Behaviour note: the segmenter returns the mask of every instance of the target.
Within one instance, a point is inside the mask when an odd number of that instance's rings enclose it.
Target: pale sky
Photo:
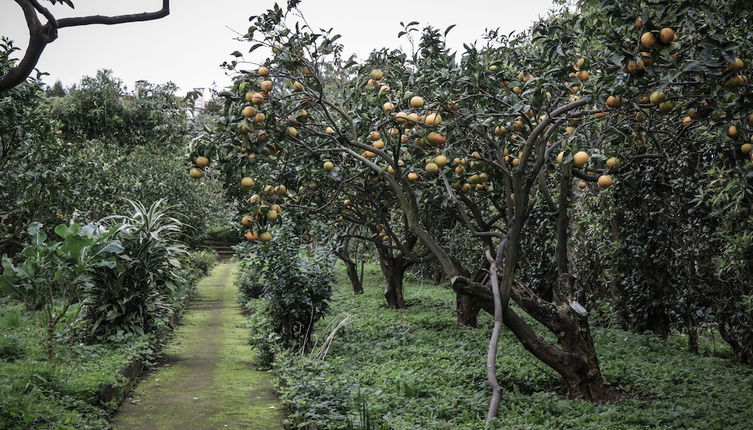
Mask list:
[[[175,82],[183,93],[197,87],[210,87],[214,82],[219,89],[231,83],[219,64],[232,58],[229,54],[234,51],[247,52],[250,45],[233,40],[237,32],[244,33],[250,24],[247,17],[260,14],[274,4],[275,0],[172,0],[170,16],[156,21],[108,26],[96,25],[60,29],[59,38],[46,48],[38,65],[39,69],[50,74],[44,81],[50,84],[59,79],[67,86],[78,82],[82,76],[94,74],[98,69],[109,68],[132,89],[135,81],[142,79],[155,83]],[[443,29],[452,24],[458,25],[448,34],[448,45],[453,49],[462,50],[462,44],[479,40],[485,28],[500,28],[504,33],[523,30],[552,7],[552,0],[509,1],[455,0],[383,0],[379,2],[349,0],[303,0],[299,7],[313,28],[334,28],[335,32],[341,34],[346,56],[353,53],[364,59],[373,48],[398,47],[406,43],[397,38],[401,22],[417,21]],[[160,0],[74,0],[75,10],[63,5],[52,6],[47,2],[56,17],[92,15],[111,15],[159,10]],[[28,41],[28,32],[21,10],[13,0],[0,0],[0,35],[8,36],[24,50]],[[249,59],[258,60],[270,55],[266,51],[263,56]],[[282,8],[287,3],[280,0]]]

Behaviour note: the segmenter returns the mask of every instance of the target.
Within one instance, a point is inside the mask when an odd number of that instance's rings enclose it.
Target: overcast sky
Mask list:
[[[92,75],[100,68],[109,68],[131,88],[136,80],[144,79],[154,83],[175,82],[184,92],[196,87],[225,86],[231,82],[220,67],[221,62],[232,59],[229,54],[236,50],[246,53],[249,46],[233,40],[237,35],[234,31],[244,33],[250,24],[247,17],[260,14],[274,4],[274,0],[173,0],[169,17],[156,21],[105,26],[99,25],[60,29],[58,39],[47,47],[38,65],[39,69],[51,75],[44,80],[50,84],[59,79],[67,86],[80,80],[81,76]],[[448,37],[449,47],[459,50],[466,43],[479,39],[485,28],[500,28],[504,33],[527,28],[537,17],[546,15],[552,4],[551,0],[508,1],[452,0],[383,0],[379,2],[348,0],[303,0],[300,7],[308,22],[315,28],[331,28],[341,35],[346,55],[354,53],[363,59],[373,48],[402,46],[397,37],[400,21],[415,21],[441,28],[457,24]],[[75,0],[75,11],[64,5],[49,6],[57,18],[95,14],[110,15],[158,10],[162,4],[159,0]],[[22,50],[27,46],[28,32],[20,8],[13,0],[0,0],[0,35],[9,36]]]

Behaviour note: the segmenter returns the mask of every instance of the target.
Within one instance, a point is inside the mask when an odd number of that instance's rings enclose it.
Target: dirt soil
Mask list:
[[[164,364],[139,384],[131,398],[125,401],[113,420],[114,428],[122,430],[151,430],[174,429],[190,430],[233,429],[252,429],[267,430],[282,429],[282,408],[275,396],[270,373],[253,370],[251,366],[252,348],[247,344],[248,332],[236,301],[236,289],[233,284],[236,263],[225,262],[216,267],[210,275],[198,284],[196,297],[185,314],[173,340],[165,349]]]

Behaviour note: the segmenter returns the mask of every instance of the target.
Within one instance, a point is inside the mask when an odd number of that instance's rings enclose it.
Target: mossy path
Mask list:
[[[248,334],[243,325],[245,319],[236,305],[236,290],[233,284],[236,263],[226,262],[215,268],[212,273],[198,284],[196,297],[186,312],[173,340],[165,349],[165,364],[138,385],[132,398],[124,403],[113,422],[115,428],[122,430],[201,429],[262,429],[266,430],[281,429],[282,410],[273,392],[270,374],[253,370],[250,365],[251,347],[247,345]]]

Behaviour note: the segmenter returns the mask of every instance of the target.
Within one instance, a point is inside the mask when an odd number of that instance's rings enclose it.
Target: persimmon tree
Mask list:
[[[717,98],[731,88],[739,98],[748,79],[740,73],[746,64],[735,56],[739,46],[726,42],[713,25],[695,25],[702,18],[688,4],[643,10],[636,3],[624,2],[605,19],[606,12],[584,1],[577,13],[565,9],[513,38],[489,31],[484,46],[466,45],[459,62],[443,43],[446,33],[429,27],[420,32],[412,22],[402,27],[412,51],[375,50],[363,64],[350,61],[341,67],[350,78],[334,91],[321,76],[322,65],[338,59],[341,50],[332,31],[317,31],[276,7],[255,18],[246,38],[253,43],[251,51],[267,46],[273,53],[260,67],[247,70],[240,59],[230,64],[239,75],[227,97],[224,124],[233,129],[233,139],[214,143],[209,149],[231,175],[254,166],[237,149],[248,148],[259,157],[279,158],[279,154],[290,154],[280,166],[307,168],[304,159],[325,153],[370,170],[382,187],[390,190],[409,230],[440,263],[458,297],[458,322],[472,321],[481,307],[495,315],[495,324],[488,352],[487,370],[493,393],[488,419],[495,417],[502,392],[494,370],[499,333],[504,323],[527,350],[562,377],[570,397],[596,401],[613,398],[614,392],[604,383],[577,280],[570,234],[573,229],[573,202],[581,190],[597,187],[605,191],[640,160],[654,158],[656,136],[671,136],[681,127],[709,125]],[[465,227],[466,234],[475,237],[487,276],[479,279],[452,256],[447,241],[422,219],[423,208],[436,203],[435,195],[443,194],[440,206]],[[519,278],[527,240],[545,230],[554,243],[549,272],[533,288],[531,280]],[[264,121],[250,128],[243,117],[251,109],[264,114]],[[675,114],[681,104],[695,111],[689,121]],[[387,138],[376,148],[368,137],[375,130]],[[739,121],[746,106],[738,104],[727,114]],[[731,138],[742,134],[739,125],[724,127]],[[548,342],[537,330],[543,326],[557,342]],[[520,315],[521,310],[539,323],[539,327]],[[298,121],[304,109],[307,122]]]

